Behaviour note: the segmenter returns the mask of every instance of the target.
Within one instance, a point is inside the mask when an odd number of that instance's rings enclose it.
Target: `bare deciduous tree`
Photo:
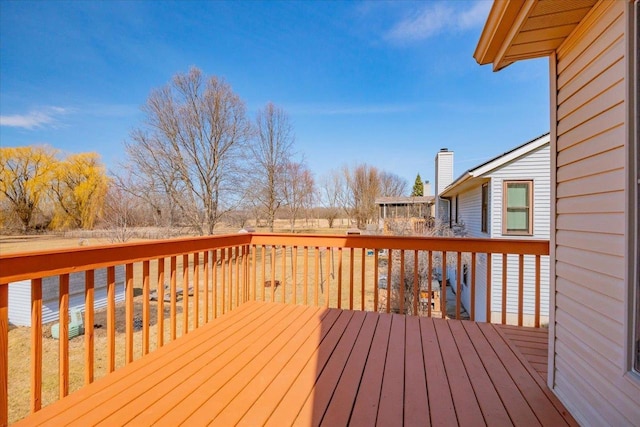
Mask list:
[[[268,103],[265,108],[257,113],[256,120],[256,140],[251,149],[252,159],[255,163],[253,174],[255,178],[254,182],[256,187],[254,192],[255,198],[264,213],[270,231],[274,231],[274,222],[276,214],[283,202],[282,179],[285,165],[289,163],[291,159],[294,139],[293,131],[286,112],[272,103]]]
[[[332,171],[321,179],[320,186],[318,190],[318,199],[323,207],[324,208],[322,212],[325,219],[327,219],[329,228],[332,228],[335,220],[339,217],[341,208],[345,210],[346,213],[348,205],[343,203],[346,191],[344,176],[337,170]]]
[[[188,73],[175,75],[171,82],[162,88],[153,91],[142,109],[146,116],[144,125],[132,132],[130,141],[125,144],[129,160],[128,169],[138,180],[145,191],[170,201],[170,210],[177,209],[182,219],[199,234],[212,234],[217,223],[238,198],[244,182],[242,171],[244,150],[250,138],[250,126],[247,119],[244,104],[227,83],[216,77],[205,78],[199,69],[193,67]]]
[[[311,173],[307,167],[302,163],[290,162],[284,166],[284,172],[282,175],[282,185],[283,199],[290,223],[291,231],[294,232],[295,222],[299,215],[301,210],[309,206],[310,198],[314,193],[314,181]]]

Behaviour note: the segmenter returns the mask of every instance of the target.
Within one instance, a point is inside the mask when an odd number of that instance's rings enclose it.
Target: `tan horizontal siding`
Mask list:
[[[596,194],[624,190],[624,169],[619,169],[608,172],[571,180],[566,182],[559,182],[557,186],[557,198],[577,196],[588,194]],[[616,212],[624,212],[624,205],[614,207]],[[562,173],[560,167],[558,174]]]
[[[619,250],[624,246],[624,236],[571,230],[558,230],[556,237],[556,243],[562,246],[579,249],[586,248],[593,252],[620,256],[624,256],[624,251]],[[615,244],[610,246],[613,241]],[[614,252],[611,251],[613,247]]]
[[[559,182],[592,175],[619,169],[620,165],[625,163],[625,152],[624,147],[618,147],[614,149],[603,153],[597,156],[592,156],[565,166],[559,172],[557,177]]]
[[[625,133],[624,126],[619,125],[575,145],[559,147],[563,150],[557,154],[557,166],[559,167],[571,164],[571,163],[597,155],[619,147],[624,147],[624,143]]]
[[[558,230],[566,230],[583,231],[596,233],[615,234],[623,234],[625,229],[625,217],[623,213],[615,213],[597,214],[566,214],[558,216],[556,226]]]
[[[601,93],[596,95],[590,95],[583,97],[585,102],[559,122],[557,130],[559,136],[587,122],[597,116],[623,102],[626,89],[622,77],[616,83]]]
[[[624,191],[611,192],[576,196],[572,197],[566,197],[558,201],[556,208],[557,214],[586,213],[608,213],[615,209],[623,203],[625,198]]]
[[[558,150],[562,150],[566,147],[575,145],[622,125],[624,116],[626,112],[623,104],[621,103],[614,107],[596,116],[591,120],[578,127],[572,129],[564,134],[558,136],[557,141]],[[620,141],[611,141],[612,144],[616,144]]]
[[[605,293],[613,298],[622,301],[625,295],[625,285],[624,280],[612,277],[609,275],[594,271],[590,271],[564,262],[556,262],[556,275],[563,277],[571,277],[583,287],[598,293]]]
[[[561,261],[574,266],[590,271],[601,272],[618,279],[624,279],[624,261],[621,257],[594,252],[588,248],[583,248],[579,249],[566,247],[557,245],[556,254],[556,261]]]

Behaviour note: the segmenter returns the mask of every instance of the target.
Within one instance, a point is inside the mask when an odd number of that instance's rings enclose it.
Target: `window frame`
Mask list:
[[[503,183],[503,198],[502,203],[503,207],[502,212],[502,234],[512,236],[512,235],[519,236],[533,236],[534,232],[533,218],[534,202],[533,194],[534,190],[534,180],[505,180]],[[528,188],[528,206],[524,208],[528,209],[528,227],[526,231],[517,230],[513,231],[508,230],[507,216],[508,210],[508,188],[510,184],[527,184]]]
[[[488,229],[489,199],[489,192],[488,183],[484,183],[481,187],[481,232],[488,233]]]

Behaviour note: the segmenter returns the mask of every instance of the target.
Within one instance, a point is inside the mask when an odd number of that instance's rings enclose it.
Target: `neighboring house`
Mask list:
[[[375,201],[378,210],[379,228],[386,231],[392,228],[400,227],[409,231],[421,234],[425,232],[429,225],[434,214],[434,196],[423,196],[419,197],[379,197]],[[427,180],[426,187],[429,185]]]
[[[31,280],[9,283],[9,321],[12,325],[21,326],[31,326]],[[42,291],[42,324],[58,321],[59,317],[59,276],[43,278]],[[78,310],[85,311],[85,273],[71,273],[69,277],[69,311]],[[107,307],[107,275],[106,268],[94,270],[94,309],[100,309]],[[115,298],[116,302],[124,301],[125,297],[124,286],[124,266],[116,266],[115,271]]]
[[[467,237],[548,240],[550,235],[550,145],[549,133],[517,147],[465,172],[438,195],[440,199],[448,201],[449,211],[443,219],[451,225],[462,223]],[[536,303],[535,292],[535,257],[528,256],[524,258],[524,283],[523,304],[525,325],[534,325]],[[507,259],[507,321],[514,324],[517,320],[518,302],[518,257],[514,255]],[[491,310],[493,319],[499,322],[502,309],[502,255],[494,254],[491,261]],[[475,320],[486,321],[486,255],[480,253],[477,258]],[[549,279],[549,257],[541,257],[540,297],[542,302],[540,312],[543,324],[548,321]],[[468,274],[463,274],[462,303],[469,310],[471,297]],[[455,267],[447,274],[451,283],[456,283]],[[440,169],[435,173],[450,176],[449,171]],[[468,266],[463,270],[468,272]]]
[[[577,420],[584,425],[640,425],[640,352],[639,203],[639,83],[639,5],[637,0],[603,1],[494,1],[474,55],[479,64],[492,64],[496,71],[518,60],[550,56],[551,138],[551,235],[549,359],[548,385]]]

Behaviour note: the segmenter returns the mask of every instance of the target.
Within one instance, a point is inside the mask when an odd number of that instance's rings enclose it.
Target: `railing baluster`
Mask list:
[[[419,262],[419,254],[418,250],[414,250],[414,263],[413,286],[413,315],[418,315],[419,291],[419,276],[418,272]]]
[[[303,267],[304,271],[303,278],[303,305],[307,305],[308,303],[308,247],[306,246],[304,247],[303,260]]]
[[[170,311],[171,323],[170,325],[171,329],[170,333],[172,342],[177,338],[177,259],[176,255],[171,257],[170,274]]]
[[[379,288],[378,290],[379,268],[379,251],[376,247],[374,250],[374,272],[373,270],[374,276],[374,311],[377,312],[378,310]]]
[[[41,402],[42,390],[42,279],[38,278],[31,280],[31,400],[30,404],[32,413],[41,409],[42,401]]]
[[[8,316],[8,283],[0,283],[0,425],[8,425],[8,374],[9,370],[8,359],[8,351],[9,347],[8,336],[9,325]]]
[[[329,298],[330,300],[330,267],[332,255],[332,251],[330,247],[327,247],[326,250],[327,256],[325,268],[326,285],[325,296],[326,294],[325,301],[325,307],[328,308],[330,303]]]
[[[471,297],[470,306],[470,320],[475,322],[475,314],[476,282],[476,254],[474,251],[471,255],[471,284],[470,299]]]
[[[428,251],[428,281],[427,285],[428,289],[428,303],[427,316],[430,317],[432,316],[432,304],[435,304],[433,300],[433,293],[434,291],[432,286],[433,276],[433,255],[432,251]]]
[[[540,286],[541,288],[541,256],[536,254],[535,259],[535,297],[535,313],[534,326],[539,329],[540,325],[541,309],[540,307],[541,301],[540,302],[541,297],[540,292],[541,294]]]
[[[194,329],[198,328],[200,324],[199,315],[200,296],[199,289],[199,261],[200,253],[196,251],[193,255],[193,274],[194,302],[193,300],[194,308]]]
[[[157,347],[159,348],[164,345],[164,299],[165,297],[164,292],[165,272],[164,274],[165,263],[165,259],[160,257],[157,261],[157,285],[156,289],[158,298],[157,299]]]
[[[386,303],[386,313],[390,313],[391,307],[391,300],[392,278],[392,250],[388,248],[387,274],[387,281],[386,294],[387,298]]]
[[[95,350],[94,345],[94,302],[95,274],[94,270],[87,270],[85,273],[85,317],[84,321],[85,325],[84,341],[85,345],[85,355],[84,384],[87,385],[93,382],[94,378],[94,354]]]
[[[251,251],[252,255],[251,256],[251,279],[250,286],[252,290],[252,301],[258,301],[257,294],[257,282],[256,278],[257,274],[257,245],[251,245]]]
[[[292,302],[294,305],[297,304],[297,267],[298,261],[297,250],[297,246],[293,246],[292,251]]]
[[[226,260],[225,259],[226,249],[222,248],[220,252],[221,274],[221,312],[223,316],[226,311],[226,300],[225,296],[226,292],[226,269],[225,264]]]
[[[243,272],[243,299],[244,302],[251,300],[250,290],[249,269],[249,261],[250,248],[248,245],[244,245],[242,250]]]
[[[210,280],[209,282],[210,256],[210,250],[206,250],[203,254],[203,271],[204,293],[204,310],[205,314],[204,319],[205,324],[209,322],[210,315],[209,310],[209,286]]]
[[[134,299],[133,269],[133,264],[127,263],[125,267],[125,277],[126,281],[125,294],[125,356],[126,354],[125,364],[131,363],[133,360],[133,352],[134,348],[133,343],[133,333]]]
[[[319,285],[319,247],[315,247],[315,280],[314,301],[314,305],[317,306],[319,305],[318,291]]]
[[[441,289],[440,294],[441,302],[440,304],[441,308],[442,318],[447,318],[447,251],[442,251],[442,266]]]
[[[234,263],[233,248],[229,246],[227,256],[228,254],[228,268],[229,278],[228,282],[229,290],[229,303],[228,307],[230,312],[233,308],[233,294],[234,296],[233,289],[233,271]]]
[[[353,311],[354,283],[354,249],[350,247],[350,260],[349,271],[350,275],[349,284],[349,309]]]
[[[187,334],[189,329],[189,268],[188,270],[189,262],[189,254],[183,254],[182,259],[182,293],[183,311],[182,316],[183,336]]]
[[[342,285],[343,267],[342,269],[343,261],[343,251],[342,247],[338,247],[338,273],[337,280],[338,278],[337,285],[337,307],[338,309],[342,308]]]
[[[365,311],[365,275],[366,267],[365,269],[366,261],[366,249],[362,247],[361,252],[361,311]]]
[[[271,255],[271,267],[270,271],[271,281],[271,302],[275,302],[276,275],[276,264],[277,248],[274,244],[273,246],[272,244],[270,253]]]
[[[63,274],[59,276],[59,397],[60,399],[68,395],[69,387],[69,299],[69,274]]]
[[[492,280],[491,282],[492,274],[492,254],[487,252],[486,257],[487,260],[486,267],[487,268],[486,273],[486,322],[491,324],[492,311],[491,313],[492,303],[491,299],[492,297]]]
[[[115,302],[116,286],[115,267],[110,265],[107,269],[107,347],[108,369],[109,374],[115,370],[115,347],[116,311]]]
[[[405,314],[405,251],[401,249],[400,254],[400,262],[399,295],[399,310],[400,314]]]
[[[523,310],[524,306],[523,302],[524,290],[524,255],[519,253],[519,269],[518,292],[518,326],[523,326]]]
[[[457,251],[456,279],[456,319],[460,319],[461,315],[461,304],[462,282],[462,253]]]
[[[281,301],[282,303],[286,303],[285,289],[286,283],[286,254],[287,248],[284,244],[282,247],[281,254],[282,271],[281,272]]]
[[[236,289],[235,296],[235,306],[238,307],[240,302],[240,247],[235,247],[234,251],[235,255],[235,291]]]
[[[212,294],[213,316],[215,320],[217,318],[218,306],[217,292],[218,288],[218,265],[217,267],[218,259],[218,250],[216,249],[212,251]]]
[[[262,244],[261,251],[261,255],[262,277],[261,283],[262,293],[262,301],[265,302],[266,300],[266,292],[265,288],[266,284],[266,246]]]
[[[502,299],[501,322],[502,324],[506,324],[507,287],[507,255],[503,253],[502,256]]]
[[[143,279],[142,286],[143,284],[142,305],[142,329],[142,354],[145,355],[149,353],[149,338],[150,308],[149,304],[150,284],[149,279],[150,262],[146,259],[143,263]]]

